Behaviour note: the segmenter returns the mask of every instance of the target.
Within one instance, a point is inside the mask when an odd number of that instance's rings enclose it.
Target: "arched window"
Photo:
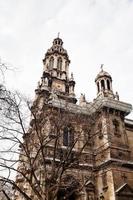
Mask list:
[[[71,127],[65,127],[63,131],[63,145],[66,146],[72,146],[74,143],[74,135],[73,131]]]
[[[54,64],[54,58],[52,56],[49,61],[49,66],[50,70],[53,68]]]
[[[101,80],[101,87],[104,91],[105,89],[105,85],[104,80]]]
[[[114,121],[113,119],[113,124],[114,134],[118,136],[120,136],[119,123],[116,119]]]
[[[102,123],[100,122],[98,125],[98,127],[99,139],[102,139],[103,137],[102,127]]]
[[[107,81],[107,87],[109,91],[110,89],[110,83],[108,79]]]
[[[60,56],[57,61],[57,69],[61,71],[62,71],[62,58]]]

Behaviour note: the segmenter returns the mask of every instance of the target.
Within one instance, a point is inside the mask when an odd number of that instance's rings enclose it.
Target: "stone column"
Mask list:
[[[112,85],[112,81],[108,81],[110,82],[110,90],[113,91]]]
[[[76,199],[77,200],[86,200],[86,193],[84,192],[80,192]]]
[[[62,71],[65,71],[65,61],[66,63],[65,59],[62,59]]]
[[[105,90],[108,90],[107,84],[107,80],[105,79],[104,78]]]
[[[99,81],[99,87],[100,93],[102,88],[101,85],[101,81]]]

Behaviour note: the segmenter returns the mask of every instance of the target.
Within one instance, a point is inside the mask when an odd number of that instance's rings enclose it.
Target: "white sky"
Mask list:
[[[81,92],[86,94],[86,98],[90,101],[96,97],[96,88],[94,80],[97,74],[100,70],[100,65],[105,64],[104,70],[108,71],[112,75],[113,81],[113,89],[118,92],[120,96],[120,100],[128,102],[133,104],[133,32],[133,0],[0,0],[0,56],[3,61],[8,63],[17,70],[13,73],[9,73],[6,80],[8,85],[12,88],[16,88],[23,92],[32,96],[34,95],[34,90],[42,74],[42,60],[46,51],[52,44],[53,39],[56,37],[58,32],[60,32],[60,36],[64,42],[64,48],[67,49],[71,61],[70,70],[73,71],[76,82],[76,93],[78,97]]]

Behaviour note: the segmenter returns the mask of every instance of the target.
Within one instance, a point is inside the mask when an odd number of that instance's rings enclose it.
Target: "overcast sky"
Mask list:
[[[10,64],[14,68],[16,68],[15,72],[9,73],[6,79],[8,85],[12,88],[16,88],[29,95],[33,96],[37,83],[42,74],[42,60],[47,50],[52,44],[53,39],[57,37],[57,33],[60,32],[60,36],[64,42],[64,48],[67,49],[71,62],[70,69],[74,74],[76,82],[76,93],[78,97],[80,93],[86,93],[86,98],[90,101],[96,97],[96,88],[94,80],[97,74],[100,70],[100,65],[104,63],[104,70],[108,71],[112,76],[113,80],[113,89],[118,92],[120,96],[120,100],[132,103],[133,104],[133,25],[133,0],[0,0],[0,56],[3,61]]]

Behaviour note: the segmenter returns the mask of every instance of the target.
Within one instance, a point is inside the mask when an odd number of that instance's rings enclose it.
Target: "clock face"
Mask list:
[[[56,90],[61,92],[65,92],[65,86],[64,82],[57,80],[56,80],[52,82],[52,88]]]
[[[62,89],[61,85],[57,85],[56,88],[58,91],[62,91]]]

